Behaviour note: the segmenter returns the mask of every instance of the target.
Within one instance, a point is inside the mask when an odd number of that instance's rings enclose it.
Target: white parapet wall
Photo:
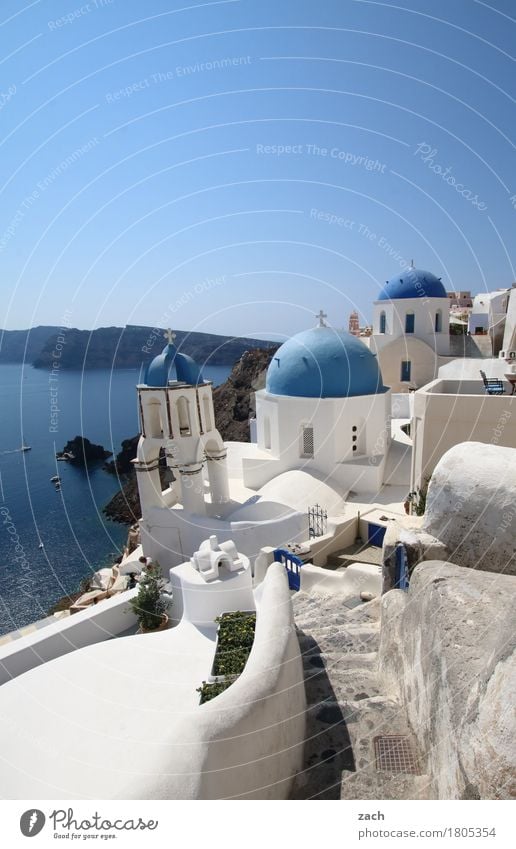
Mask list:
[[[15,639],[0,647],[0,685],[40,665],[81,648],[112,639],[136,624],[136,617],[128,603],[131,598],[137,594],[137,588],[116,595],[102,601],[98,604],[64,619],[59,619],[52,623],[23,637]]]
[[[306,701],[303,670],[285,569],[281,564],[272,564],[259,592],[255,638],[252,650],[243,672],[233,685],[215,699],[193,710],[181,722],[163,730],[163,743],[161,761],[155,764],[152,777],[142,777],[126,790],[125,798],[166,799],[287,799],[293,778],[302,765],[306,715]]]

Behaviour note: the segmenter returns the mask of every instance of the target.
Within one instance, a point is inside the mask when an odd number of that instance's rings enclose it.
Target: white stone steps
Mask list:
[[[405,715],[399,704],[383,692],[377,669],[380,627],[380,600],[376,599],[354,607],[344,607],[342,601],[328,596],[297,594],[293,599],[295,617],[303,663],[308,704],[304,767],[296,779],[290,798],[303,799],[315,798],[322,799],[416,799],[429,797],[428,780],[425,775],[393,774],[379,772],[376,767],[374,737],[389,734],[400,734],[412,738]]]

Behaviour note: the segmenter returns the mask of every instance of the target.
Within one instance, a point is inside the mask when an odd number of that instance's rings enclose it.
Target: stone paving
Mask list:
[[[377,669],[380,623],[380,599],[357,605],[357,600],[299,592],[293,595],[294,613],[304,665],[307,702],[307,732],[303,770],[296,777],[290,799],[427,799],[428,778],[424,774],[424,763],[408,726],[403,707],[383,691]],[[422,775],[381,773],[376,768],[374,737],[386,734],[407,735],[413,744]]]

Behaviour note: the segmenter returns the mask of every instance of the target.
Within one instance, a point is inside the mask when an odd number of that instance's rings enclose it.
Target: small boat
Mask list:
[[[31,447],[31,446],[22,445],[20,448],[20,451],[24,452],[32,450]]]
[[[60,491],[61,487],[61,485],[59,482],[55,484],[55,487],[56,491]]]
[[[41,541],[40,540],[38,547],[40,549],[44,548],[44,543]]]
[[[57,475],[56,475],[50,478],[50,480],[51,482],[56,483],[60,483],[61,480],[59,476]]]

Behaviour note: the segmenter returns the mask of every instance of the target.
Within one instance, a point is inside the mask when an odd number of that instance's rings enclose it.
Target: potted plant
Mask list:
[[[146,633],[154,631],[163,630],[168,627],[167,602],[162,595],[163,581],[158,563],[148,564],[145,571],[140,579],[138,593],[129,603],[138,620],[139,626],[138,633]]]

